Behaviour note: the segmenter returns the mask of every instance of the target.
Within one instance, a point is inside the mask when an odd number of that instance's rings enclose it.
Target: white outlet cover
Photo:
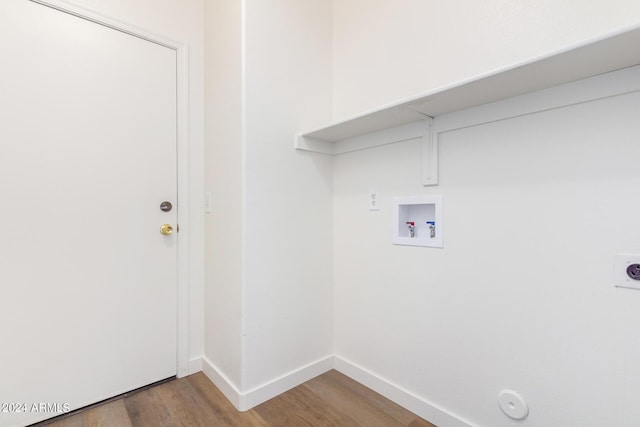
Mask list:
[[[627,274],[627,269],[629,265],[636,264],[640,264],[640,255],[634,254],[617,254],[614,258],[614,267],[613,276],[614,286],[633,289],[640,289],[640,280],[631,279]]]
[[[378,211],[379,209],[379,194],[377,189],[375,188],[371,188],[373,189],[369,189],[368,198],[368,210],[371,211]]]

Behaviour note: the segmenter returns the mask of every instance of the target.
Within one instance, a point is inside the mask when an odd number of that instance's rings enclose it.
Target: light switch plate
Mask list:
[[[212,213],[212,196],[211,192],[206,192],[205,195],[204,205],[204,209],[205,213]]]
[[[633,279],[632,277],[635,270],[632,266],[636,265],[640,266],[640,255],[634,254],[617,254],[614,258],[614,269],[613,274],[614,286],[635,289],[640,289],[640,280]],[[631,269],[630,273],[627,272]]]

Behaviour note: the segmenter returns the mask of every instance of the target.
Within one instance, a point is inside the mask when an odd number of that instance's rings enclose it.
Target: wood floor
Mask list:
[[[272,427],[301,426],[431,427],[435,426],[349,378],[333,370],[311,380],[246,412],[238,412],[216,387],[201,373],[164,383],[58,419],[38,424],[38,426],[57,427],[113,427],[210,426]]]

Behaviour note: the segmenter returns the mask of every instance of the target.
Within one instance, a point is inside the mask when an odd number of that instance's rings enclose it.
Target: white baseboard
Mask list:
[[[265,384],[257,387],[244,394],[244,409],[240,410],[247,410],[291,389],[328,371],[333,369],[333,356],[329,356],[309,364]]]
[[[204,373],[239,411],[246,411],[299,385],[332,369],[336,370],[380,394],[417,415],[441,427],[472,427],[472,424],[460,417],[434,404],[347,360],[337,356],[328,356],[323,358],[246,392],[240,392],[236,386],[209,360],[205,357],[190,360],[190,370],[199,366]]]
[[[328,356],[324,358],[309,364],[260,386],[243,393],[223,374],[205,357],[202,358],[202,369],[205,374],[239,411],[246,411],[299,385],[332,369],[333,367],[333,356]]]
[[[225,396],[238,410],[243,411],[248,409],[242,409],[240,404],[242,395],[236,386],[204,355],[202,358],[202,370],[209,379]]]
[[[420,397],[400,387],[357,365],[335,355],[334,360],[334,368],[345,375],[382,395],[401,406],[440,427],[473,427],[470,423],[455,415]]]
[[[203,370],[203,358],[201,357],[196,357],[198,358],[193,358],[189,360],[188,365],[188,375],[191,375],[195,373],[199,372]]]

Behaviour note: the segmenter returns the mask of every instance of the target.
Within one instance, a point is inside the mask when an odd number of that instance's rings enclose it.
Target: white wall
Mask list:
[[[203,109],[204,87],[204,22],[203,18],[204,0],[168,0],[160,3],[152,0],[137,1],[123,0],[74,0],[66,2],[83,7],[146,32],[187,45],[189,50],[188,65],[189,70],[188,81],[188,102],[189,120],[188,124],[189,144],[189,219],[190,229],[183,228],[181,232],[189,233],[189,252],[190,264],[187,271],[181,273],[188,276],[189,285],[189,359],[197,359],[203,354],[203,320],[204,306],[203,302],[204,270],[204,228],[203,219],[204,163],[202,159],[204,150],[204,118]]]
[[[289,388],[329,367],[327,359],[332,353],[331,158],[298,152],[293,149],[294,134],[304,128],[317,126],[331,119],[331,3],[321,0],[293,0],[247,1],[212,0],[207,2],[207,190],[213,193],[214,211],[207,221],[206,349],[205,371],[240,409],[246,409]]]
[[[640,252],[640,233],[635,225],[640,203],[630,196],[640,181],[632,160],[640,154],[636,143],[640,130],[635,117],[640,97],[634,94],[442,134],[440,149],[440,186],[421,186],[420,145],[414,141],[336,156],[333,180],[335,323],[335,353],[339,360],[478,426],[569,426],[634,425],[640,414],[633,400],[640,375],[636,361],[640,355],[634,326],[639,320],[640,293],[611,286],[612,256],[618,252]],[[472,2],[406,2],[341,0],[334,2],[334,116],[342,117],[554,49],[640,20],[640,4],[625,2],[483,2],[482,8]],[[396,246],[390,244],[391,197],[415,194],[442,194],[444,198],[444,250]],[[530,405],[531,414],[525,422],[512,422],[499,411],[496,398],[502,387],[520,390]],[[367,212],[367,193],[372,186],[380,190],[381,211]],[[458,425],[444,417],[440,426]]]
[[[205,4],[206,30],[205,34],[206,78],[205,116],[206,120],[206,190],[212,194],[212,213],[206,215],[206,226],[205,353],[208,363],[217,369],[236,390],[241,389],[242,337],[244,202],[244,180],[243,101],[243,68],[242,1],[208,0]]]
[[[246,1],[245,30],[246,44],[245,73],[246,191],[245,326],[245,356],[246,367],[244,388],[250,391],[332,354],[331,197],[331,158],[293,150],[294,135],[302,129],[321,125],[331,119],[331,3],[323,0]]]
[[[235,403],[246,408],[283,390],[282,378],[291,378],[335,351],[336,357],[478,426],[513,425],[498,410],[495,397],[503,386],[522,391],[532,408],[527,425],[600,425],[621,424],[640,415],[630,401],[638,371],[630,361],[640,356],[627,325],[636,323],[634,293],[610,287],[611,255],[639,251],[637,234],[628,235],[640,206],[626,195],[638,182],[625,168],[637,152],[631,140],[639,132],[630,115],[638,97],[619,98],[444,134],[441,146],[441,186],[432,188],[421,187],[420,147],[414,141],[334,157],[292,151],[292,137],[297,132],[329,121],[333,75],[333,116],[339,118],[558,48],[640,20],[640,8],[630,2],[514,2],[430,2],[284,0],[232,2],[212,0],[207,6],[208,110],[207,189],[214,193],[214,212],[208,220],[206,358],[239,397]],[[445,197],[445,250],[391,246],[389,201],[393,195],[442,193]],[[379,187],[383,210],[373,213],[365,209],[368,188]],[[613,208],[617,214],[602,234],[596,230]],[[600,148],[605,137],[621,151]],[[607,117],[606,124],[584,117]],[[520,276],[522,260],[529,269]],[[603,203],[593,202],[593,191]]]
[[[498,391],[513,387],[525,396],[532,410],[526,426],[567,425],[632,425],[640,415],[633,401],[640,375],[636,360],[640,354],[634,326],[639,320],[640,293],[612,287],[612,256],[618,252],[640,252],[640,233],[635,225],[640,209],[640,201],[629,196],[640,183],[633,159],[640,151],[636,143],[640,130],[635,117],[640,96],[636,94],[443,134],[440,147],[441,186],[424,189],[420,184],[420,144],[416,141],[339,156],[334,164],[334,236],[336,319],[336,355],[478,426],[512,426],[496,406]],[[390,245],[391,197],[412,194],[444,194],[444,250]],[[380,191],[381,212],[370,212],[366,208],[367,189],[375,185]]]
[[[636,22],[640,17],[640,2],[633,0],[536,0],[492,0],[484,1],[462,0],[439,1],[429,0],[335,0],[334,5],[334,118],[340,119],[432,89],[547,53],[626,25]]]

